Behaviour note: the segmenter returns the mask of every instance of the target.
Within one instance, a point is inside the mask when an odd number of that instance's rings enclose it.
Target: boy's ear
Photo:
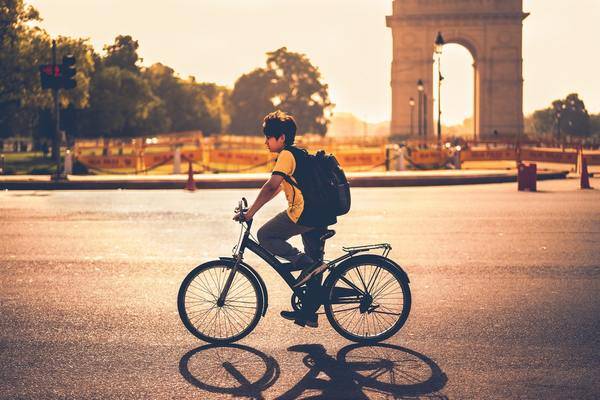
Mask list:
[[[279,139],[283,138],[284,144],[286,139],[286,138],[285,134],[282,134]]]

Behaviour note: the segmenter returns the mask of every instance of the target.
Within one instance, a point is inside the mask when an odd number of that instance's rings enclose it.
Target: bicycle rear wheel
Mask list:
[[[234,264],[219,260],[205,263],[197,267],[188,274],[182,283],[178,295],[178,309],[180,317],[185,327],[194,335],[200,339],[212,343],[230,343],[241,339],[252,331],[260,319],[263,306],[263,300],[259,283],[254,276],[242,267],[238,269],[223,305],[219,306],[217,301]]]
[[[356,342],[369,343],[385,340],[395,334],[404,324],[407,320],[411,304],[411,296],[408,280],[405,274],[392,263],[381,257],[367,257],[355,257],[335,269],[328,285],[328,296],[324,306],[327,317],[331,325],[339,334],[348,339]]]

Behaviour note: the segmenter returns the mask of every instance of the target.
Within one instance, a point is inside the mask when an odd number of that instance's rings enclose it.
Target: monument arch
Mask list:
[[[387,17],[387,26],[392,29],[393,47],[393,58],[391,70],[392,105],[391,134],[410,135],[412,114],[409,99],[419,99],[417,83],[420,79],[423,83],[423,93],[426,99],[419,114],[424,114],[423,124],[426,137],[431,140],[436,137],[433,104],[438,89],[433,87],[434,43],[438,32],[442,33],[446,43],[456,43],[468,49],[473,58],[474,75],[474,137],[479,139],[494,138],[513,138],[523,134],[522,21],[529,15],[522,12],[522,0],[393,0],[393,15]],[[413,128],[413,138],[418,130]]]

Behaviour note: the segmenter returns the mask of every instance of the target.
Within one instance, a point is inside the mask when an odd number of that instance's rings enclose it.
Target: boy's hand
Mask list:
[[[238,213],[236,213],[233,218],[234,221],[241,222],[251,221],[253,216],[249,215],[249,213],[244,214]]]

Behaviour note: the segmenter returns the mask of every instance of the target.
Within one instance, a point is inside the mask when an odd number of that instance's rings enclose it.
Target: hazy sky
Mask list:
[[[265,64],[265,53],[284,46],[293,51],[305,53],[313,63],[320,68],[324,81],[329,84],[330,96],[338,112],[351,112],[361,118],[374,122],[389,119],[391,111],[390,66],[392,55],[391,30],[385,26],[385,15],[391,15],[392,0],[173,0],[167,1],[139,0],[31,0],[26,2],[36,7],[44,20],[41,24],[50,34],[89,38],[93,46],[99,51],[119,34],[129,34],[139,41],[143,65],[161,62],[172,67],[183,77],[194,75],[198,81],[214,82],[232,87],[238,76]],[[524,0],[524,11],[532,13],[524,22],[524,113],[548,106],[553,99],[561,98],[572,92],[578,92],[591,112],[600,112],[600,0]],[[472,114],[472,60],[464,48],[449,45],[444,48],[443,71],[446,78],[443,91],[444,123],[455,123]]]

